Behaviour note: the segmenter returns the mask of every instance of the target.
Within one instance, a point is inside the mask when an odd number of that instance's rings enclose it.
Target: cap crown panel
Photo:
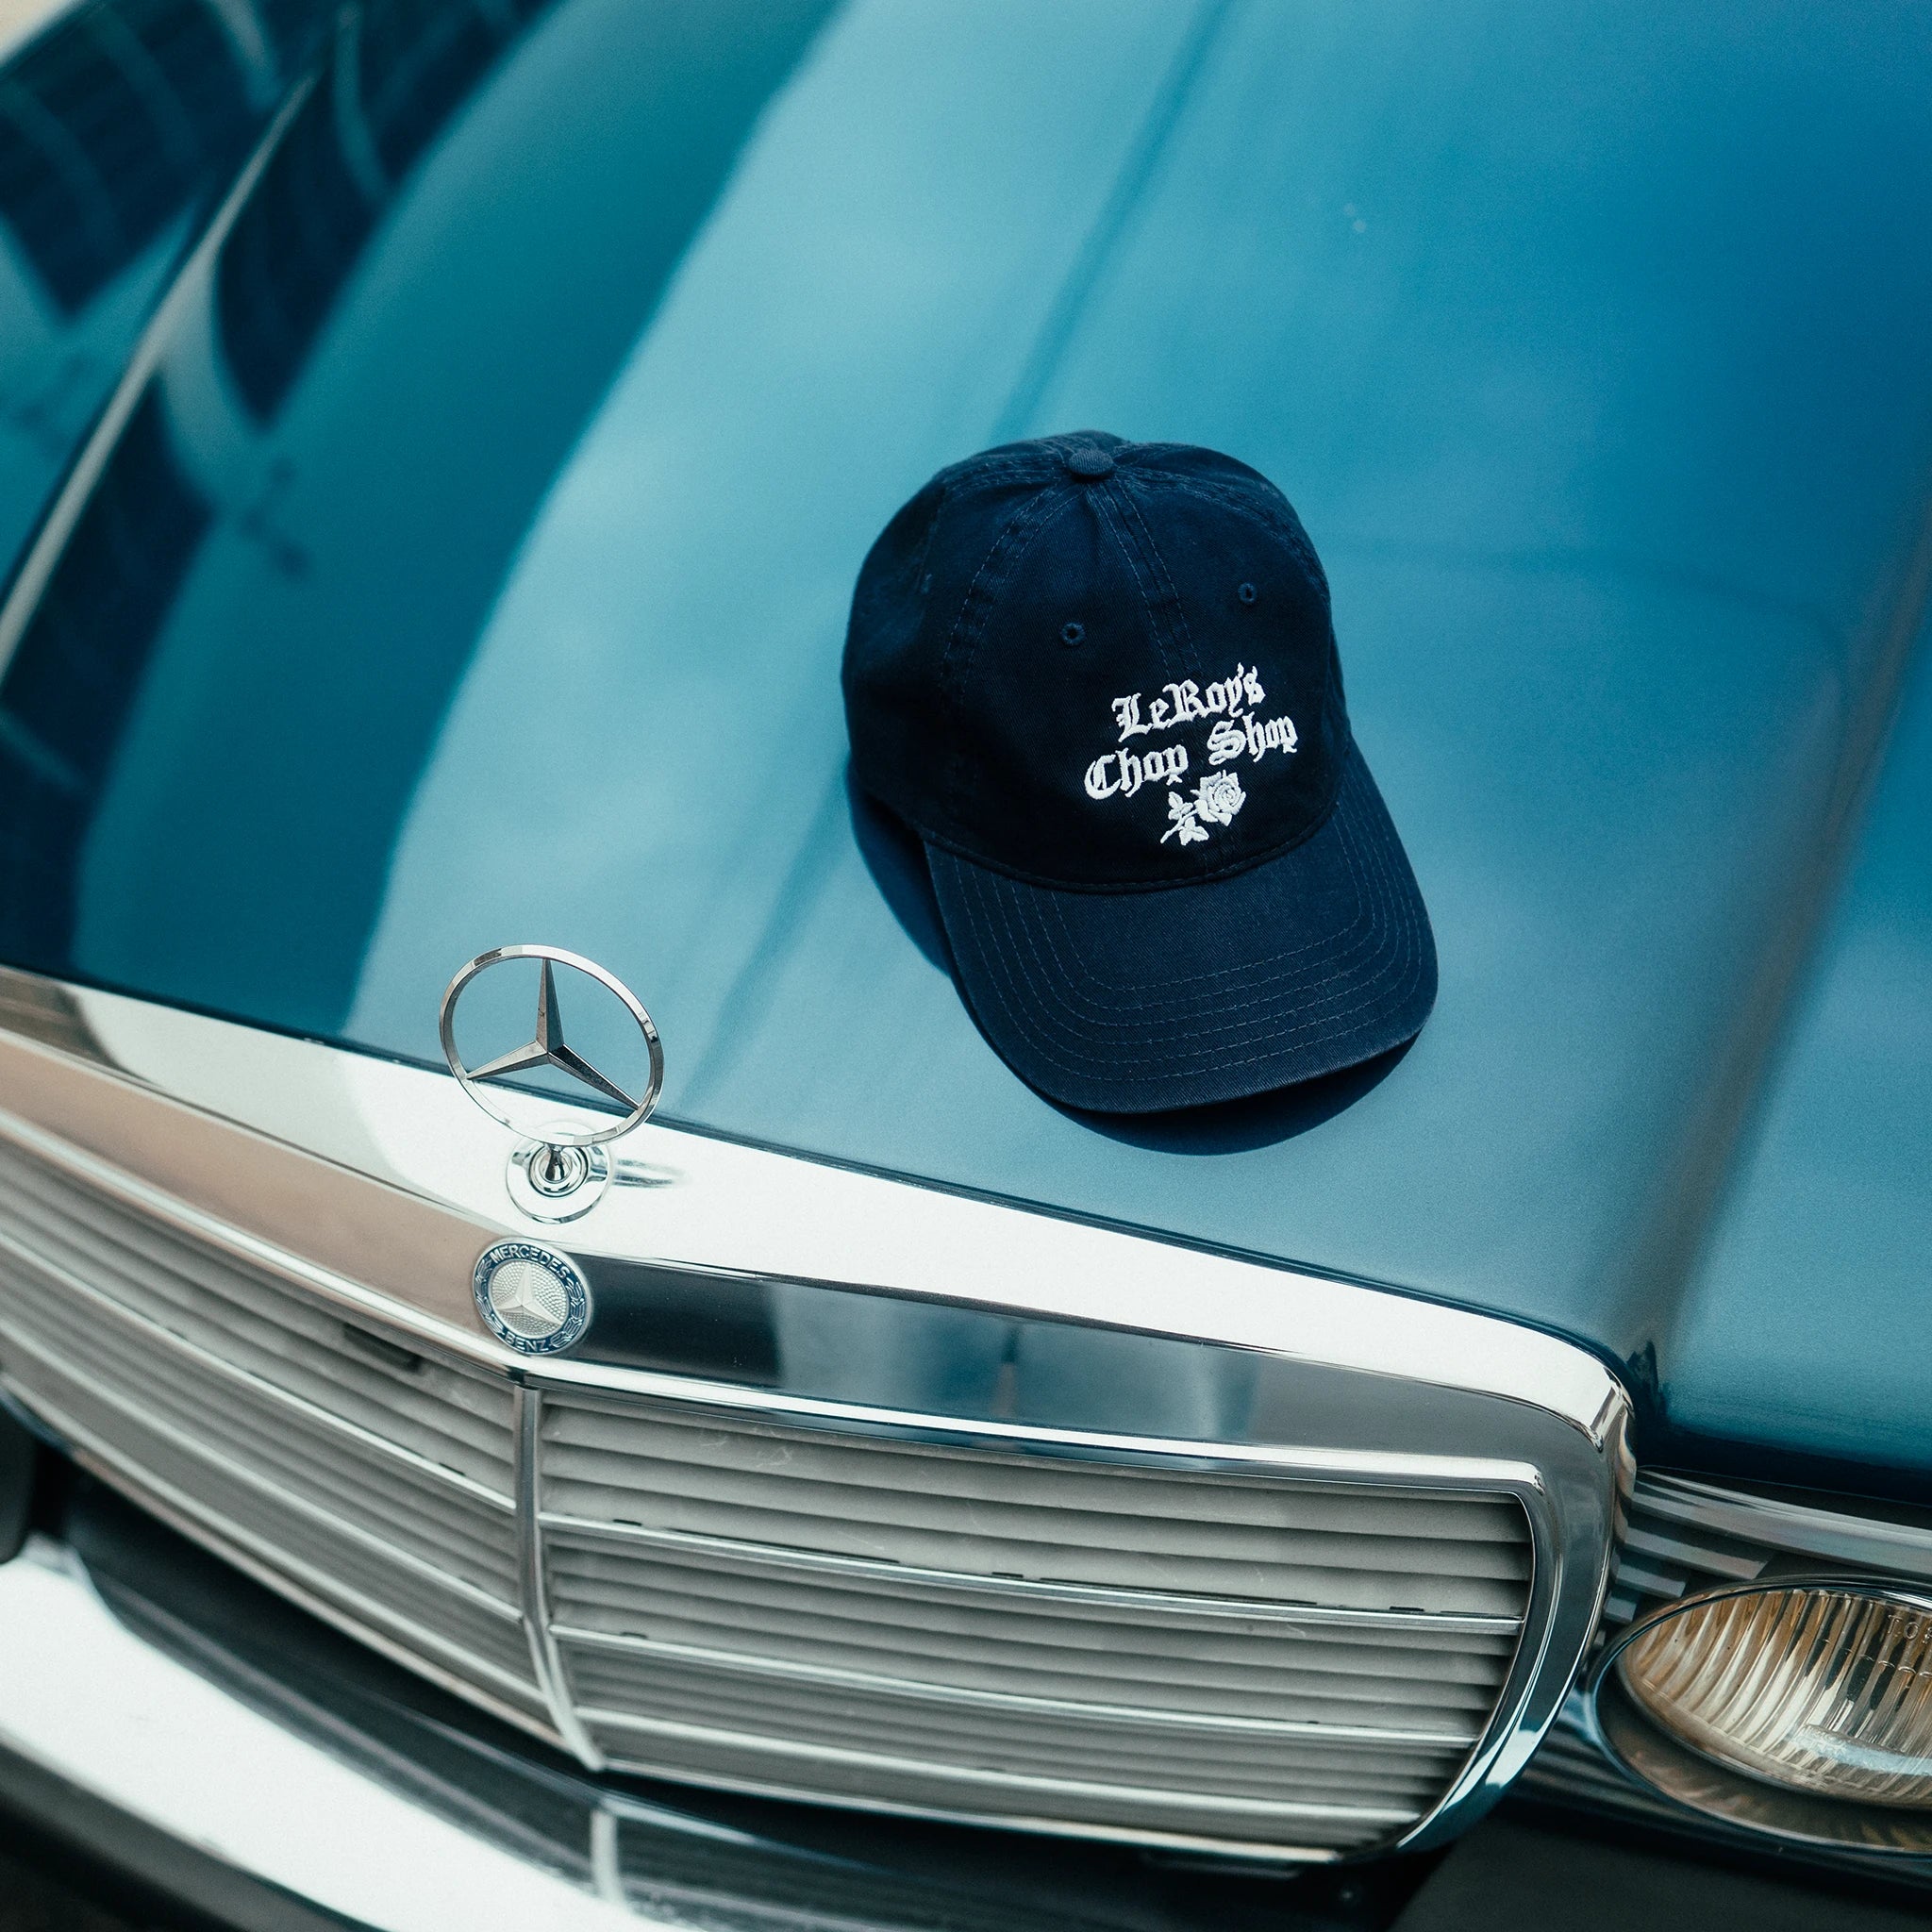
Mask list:
[[[845,670],[858,780],[934,841],[1018,877],[1085,890],[1155,888],[1221,875],[1281,852],[1319,827],[1331,808],[1349,743],[1324,577],[1291,507],[1263,477],[1228,458],[1181,446],[1112,445],[1112,473],[1087,478],[1052,444],[1017,445],[941,474],[891,521],[868,558],[855,601]]]

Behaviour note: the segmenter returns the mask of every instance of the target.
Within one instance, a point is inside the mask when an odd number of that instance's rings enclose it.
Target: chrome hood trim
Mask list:
[[[626,1138],[617,1188],[565,1231],[519,1214],[502,1182],[511,1141],[442,1074],[0,967],[0,1106],[11,1117],[1,1131],[38,1151],[48,1135],[196,1210],[192,1231],[227,1241],[243,1234],[246,1255],[379,1316],[399,1312],[425,1338],[508,1371],[530,1366],[490,1337],[470,1301],[470,1270],[482,1244],[513,1232],[589,1254],[736,1274],[823,1283],[1283,1354],[1297,1359],[1507,1397],[1564,1417],[1600,1448],[1621,1408],[1621,1385],[1593,1356],[1519,1324],[1351,1282],[653,1124]],[[541,1375],[621,1387],[625,1378],[557,1362]],[[558,1118],[599,1116],[557,1102]]]

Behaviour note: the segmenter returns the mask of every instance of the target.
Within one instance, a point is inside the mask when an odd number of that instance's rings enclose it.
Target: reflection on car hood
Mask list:
[[[1401,1285],[1554,1326],[1632,1364],[1667,1334],[1905,659],[1931,426],[1928,109],[1904,7],[1786,41],[1721,8],[1452,18],[1425,6],[1327,16],[1277,8],[724,5],[696,15],[597,0],[481,14],[377,3],[348,22],[218,215],[0,615],[0,953],[17,962],[426,1059],[449,973],[486,946],[541,939],[597,958],[649,1003],[667,1042],[664,1118]],[[1083,425],[1218,445],[1262,468],[1293,497],[1329,568],[1353,716],[1429,901],[1442,963],[1436,1017],[1394,1064],[1203,1117],[1125,1124],[1060,1112],[1020,1084],[981,1041],[952,987],[916,848],[851,796],[836,674],[852,576],[883,519],[936,467],[992,440]]]

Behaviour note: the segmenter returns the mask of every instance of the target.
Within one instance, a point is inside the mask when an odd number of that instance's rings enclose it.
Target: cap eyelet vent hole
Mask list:
[[[1085,625],[1076,621],[1070,621],[1061,626],[1058,635],[1059,642],[1067,648],[1074,648],[1084,642],[1086,636]]]
[[[1236,593],[1239,602],[1245,606],[1252,606],[1257,602],[1257,592],[1255,585],[1251,582],[1243,582],[1238,586]]]

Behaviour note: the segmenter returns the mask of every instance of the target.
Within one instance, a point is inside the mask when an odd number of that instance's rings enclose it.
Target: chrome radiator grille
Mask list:
[[[778,1423],[686,1402],[520,1390],[488,1371],[414,1354],[357,1329],[297,1287],[25,1155],[0,1148],[0,1369],[8,1389],[102,1473],[273,1583],[468,1694],[616,1768],[864,1805],[1257,1847],[1345,1850],[1393,1839],[1433,1808],[1491,1722],[1527,1613],[1532,1558],[1527,1518],[1514,1498],[1216,1473],[1182,1459],[1081,1460],[1044,1441],[1024,1456]]]
[[[280,1284],[8,1149],[0,1146],[0,1372],[25,1403],[112,1476],[244,1559],[472,1692],[482,1692],[529,1720],[543,1709],[522,1622],[517,1577],[510,1389],[497,1379],[388,1348]]]
[[[1529,1575],[1526,1521],[1512,1499],[1447,1498],[836,1438],[767,1424],[550,1395],[543,1400],[541,1503],[552,1615],[575,1706],[611,1761],[723,1780],[827,1790],[847,1798],[1340,1848],[1384,1838],[1425,1812],[1481,1734],[1514,1651]]]

